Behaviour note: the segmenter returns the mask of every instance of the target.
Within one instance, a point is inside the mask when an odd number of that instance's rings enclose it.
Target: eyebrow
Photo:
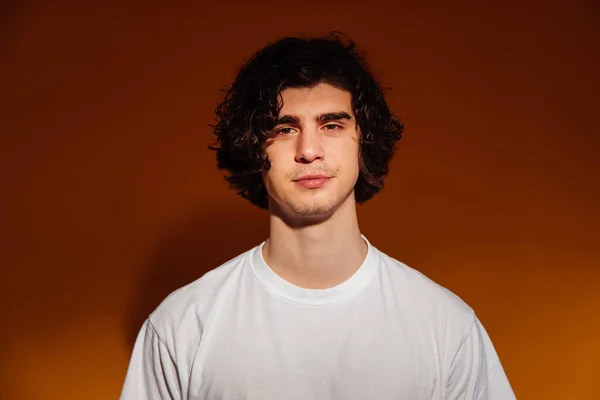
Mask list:
[[[346,112],[332,112],[330,113],[326,113],[318,115],[316,119],[317,121],[322,122],[340,120],[345,119],[350,120],[353,118]]]
[[[341,110],[340,112],[332,112],[320,114],[316,116],[315,120],[319,122],[337,121],[345,119],[350,121],[352,118],[350,114]],[[275,125],[288,124],[299,124],[301,119],[297,116],[291,115],[285,115],[280,117],[276,119]]]

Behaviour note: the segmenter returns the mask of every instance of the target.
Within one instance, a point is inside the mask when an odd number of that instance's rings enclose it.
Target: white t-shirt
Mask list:
[[[168,296],[143,325],[136,342],[121,396],[121,400],[160,399],[251,399],[255,400],[390,399],[483,399],[506,400],[515,397],[488,335],[470,307],[456,296],[418,272],[379,251],[367,241],[368,251],[363,264],[351,278],[335,287],[323,290],[304,289],[287,282],[271,270],[262,257],[262,244],[242,254]]]

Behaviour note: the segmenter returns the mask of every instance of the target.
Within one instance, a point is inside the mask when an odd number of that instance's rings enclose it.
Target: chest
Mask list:
[[[426,326],[416,323],[408,316],[379,309],[350,305],[346,307],[324,308],[260,307],[244,313],[231,313],[214,324],[207,342],[200,346],[190,383],[190,398],[195,399],[360,399],[435,398],[442,380],[442,366],[434,333]]]

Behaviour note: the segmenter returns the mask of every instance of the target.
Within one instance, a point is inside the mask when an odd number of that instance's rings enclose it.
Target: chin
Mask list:
[[[291,204],[286,207],[289,211],[280,215],[282,219],[286,221],[287,224],[293,227],[304,227],[319,224],[329,219],[334,213],[337,207],[320,204]]]
[[[335,205],[311,204],[304,204],[304,205],[291,206],[293,212],[298,216],[303,217],[319,217],[328,216],[332,214],[336,209]]]
[[[311,217],[328,216],[334,213],[337,208],[341,205],[342,199],[337,198],[337,196],[331,196],[331,193],[327,195],[326,193],[321,193],[314,196],[299,196],[295,198],[291,198],[287,208],[290,211],[295,215],[299,217]]]

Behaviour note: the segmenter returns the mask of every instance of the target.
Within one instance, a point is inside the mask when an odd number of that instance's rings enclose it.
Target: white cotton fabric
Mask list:
[[[515,397],[488,335],[470,307],[452,293],[413,269],[379,251],[365,239],[368,245],[367,255],[362,265],[352,277],[334,288],[323,290],[304,289],[287,282],[271,270],[262,257],[262,244],[242,254],[168,296],[143,325],[134,348],[121,396],[122,400],[157,399],[288,400],[363,399],[474,399],[509,400]]]

